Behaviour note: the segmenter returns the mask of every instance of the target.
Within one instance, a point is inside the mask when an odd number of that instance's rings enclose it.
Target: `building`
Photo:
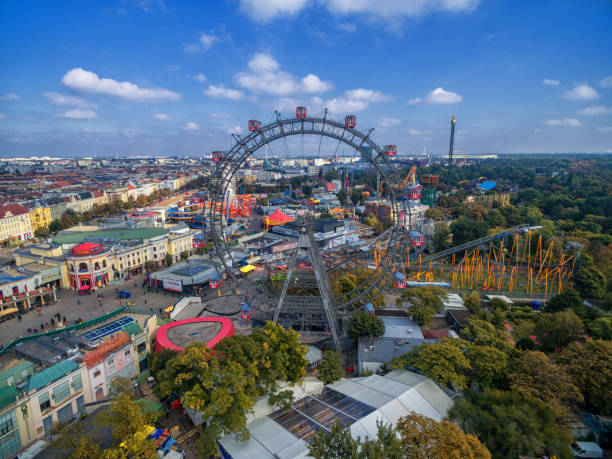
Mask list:
[[[377,438],[377,421],[395,426],[400,418],[415,412],[440,422],[446,417],[454,402],[435,382],[421,375],[404,370],[395,370],[384,376],[374,375],[363,378],[344,379],[323,387],[314,385],[309,392],[299,387],[290,387],[296,399],[289,410],[279,409],[268,404],[266,400],[260,400],[256,404],[247,427],[250,433],[250,439],[244,442],[238,441],[233,433],[218,440],[222,456],[227,459],[278,458],[305,458],[308,453],[308,445],[312,440],[313,435],[319,431],[329,431],[332,425],[339,422],[350,431],[352,438]]]
[[[420,328],[417,323],[404,316],[381,316],[379,312],[378,317],[383,320],[385,327],[385,332],[383,336],[377,338],[361,337],[358,340],[358,367],[360,375],[370,374],[378,371],[384,363],[390,362],[393,358],[397,358],[406,353],[411,351],[414,346],[419,346],[430,340],[425,340]]]
[[[28,210],[20,204],[11,204],[0,206],[0,246],[6,246],[15,241],[23,241],[33,238],[33,233]]]
[[[207,260],[200,256],[195,256],[190,259],[171,266],[162,270],[150,273],[150,282],[152,286],[158,289],[162,289],[185,293],[199,293],[203,289],[207,289],[209,281],[217,276],[220,269],[211,261]]]
[[[22,267],[27,270],[37,270],[41,271],[41,283],[45,285],[53,281],[56,288],[70,288],[70,279],[68,273],[68,266],[61,245],[53,243],[40,243],[12,251],[17,266]],[[51,268],[55,269],[54,273],[44,271]]]
[[[33,234],[39,229],[44,229],[48,228],[52,220],[51,216],[51,212],[49,207],[36,206],[30,208],[28,211]]]
[[[102,245],[90,242],[84,242],[71,249],[70,254],[66,256],[66,261],[70,278],[70,287],[80,292],[89,292],[98,287],[102,287],[108,284],[111,279],[109,255],[111,252],[110,248],[104,248]]]
[[[0,458],[8,458],[15,457],[17,452],[23,445],[27,445],[35,439],[33,423],[28,409],[27,400],[13,385],[4,385],[0,387]]]
[[[87,368],[89,386],[92,396],[96,400],[100,400],[104,399],[110,395],[110,385],[112,380],[117,377],[131,378],[137,376],[139,373],[133,347],[130,336],[125,331],[120,333],[99,345],[96,349],[89,352],[81,357]]]
[[[54,425],[59,422],[69,422],[84,411],[85,404],[91,402],[87,367],[83,364],[68,360],[64,360],[32,375],[26,383],[23,389],[29,400],[29,407],[36,438],[41,438],[49,435]]]

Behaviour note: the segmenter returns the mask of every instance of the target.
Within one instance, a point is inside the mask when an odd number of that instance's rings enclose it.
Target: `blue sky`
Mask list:
[[[200,155],[231,146],[231,133],[245,134],[248,119],[271,120],[275,109],[292,117],[295,105],[305,105],[313,115],[328,107],[333,118],[342,119],[345,114],[357,114],[358,130],[373,127],[378,144],[397,143],[399,152],[447,151],[450,116],[457,115],[456,150],[466,152],[612,152],[612,2],[605,0],[576,1],[428,0],[248,0],[188,1],[150,0],[68,1],[63,2],[6,0],[0,3],[0,156],[45,155],[84,156],[107,154],[177,154]]]

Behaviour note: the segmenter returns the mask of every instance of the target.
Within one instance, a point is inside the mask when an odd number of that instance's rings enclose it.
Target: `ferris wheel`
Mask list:
[[[391,208],[392,226],[379,237],[378,243],[384,240],[386,246],[391,247],[398,244],[404,234],[400,220],[401,210],[398,195],[401,191],[402,180],[394,160],[397,153],[397,147],[393,145],[379,146],[372,138],[373,128],[363,132],[356,129],[357,120],[355,115],[347,115],[342,122],[328,118],[326,109],[321,116],[308,116],[306,107],[297,107],[295,117],[286,118],[276,111],[271,122],[264,124],[257,120],[248,120],[248,134],[244,136],[233,135],[234,144],[228,152],[213,152],[212,159],[216,166],[208,186],[211,205],[206,209],[208,222],[210,222],[209,235],[213,239],[215,251],[228,278],[235,277],[233,267],[237,261],[224,235],[224,229],[227,225],[227,210],[229,203],[223,204],[228,194],[228,190],[237,173],[257,151],[276,141],[283,142],[287,145],[286,139],[295,136],[312,136],[316,141],[318,136],[319,154],[323,139],[337,141],[336,153],[340,144],[353,150],[376,171],[384,185],[385,197]],[[332,307],[337,314],[344,315],[365,307],[374,292],[383,290],[392,281],[393,275],[394,255],[392,250],[386,250],[378,259],[376,265],[364,281],[349,291],[336,294],[331,299]],[[337,268],[331,260],[321,260],[322,269],[328,275]]]

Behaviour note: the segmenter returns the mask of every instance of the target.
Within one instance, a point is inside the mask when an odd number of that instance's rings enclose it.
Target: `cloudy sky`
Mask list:
[[[380,144],[395,143],[399,152],[447,151],[450,116],[457,116],[456,150],[467,152],[612,152],[612,2],[605,0],[576,1],[444,0],[238,0],[201,1],[123,0],[67,2],[5,0],[0,5],[0,157],[29,155],[174,154],[202,155],[231,146],[232,134],[245,135],[248,119],[271,120],[275,110],[292,117],[296,105],[307,105],[310,114],[319,115],[327,106],[331,117],[341,119],[347,114],[357,115],[357,129],[375,128],[375,140]]]

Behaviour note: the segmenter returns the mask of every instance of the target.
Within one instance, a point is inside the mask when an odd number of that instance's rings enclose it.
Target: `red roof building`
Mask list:
[[[93,367],[103,360],[107,355],[125,346],[131,342],[130,336],[125,332],[121,332],[116,336],[101,344],[94,350],[82,356],[82,360],[86,365],[88,367]]]
[[[9,218],[18,215],[27,214],[28,210],[23,206],[19,204],[7,204],[9,205],[0,206],[0,219]]]

